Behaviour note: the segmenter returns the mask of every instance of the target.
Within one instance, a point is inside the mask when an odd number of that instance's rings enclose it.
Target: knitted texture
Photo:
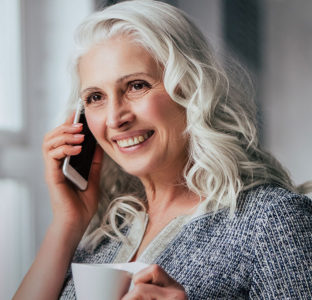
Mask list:
[[[163,267],[170,276],[183,285],[190,299],[312,299],[312,202],[310,198],[292,193],[284,189],[270,185],[263,185],[240,194],[234,218],[229,218],[227,208],[213,215],[209,213],[198,217],[183,226],[174,239],[169,242],[165,249],[153,262]],[[105,238],[92,254],[78,249],[74,257],[74,262],[101,263],[113,263],[122,243]],[[61,299],[76,299],[70,271],[64,285]]]

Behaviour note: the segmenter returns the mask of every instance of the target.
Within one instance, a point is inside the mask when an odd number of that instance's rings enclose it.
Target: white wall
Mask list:
[[[49,199],[47,188],[44,182],[44,169],[41,150],[41,146],[44,134],[56,126],[58,117],[63,110],[69,91],[69,79],[67,73],[67,63],[73,44],[73,31],[83,18],[93,10],[93,1],[87,0],[64,1],[60,0],[29,0],[21,1],[22,7],[21,11],[23,64],[23,86],[22,97],[25,120],[24,129],[20,136],[20,140],[10,141],[1,145],[0,154],[0,174],[3,179],[1,183],[2,200],[1,207],[9,220],[5,226],[6,235],[1,235],[1,246],[5,246],[4,252],[0,246],[0,268],[10,263],[10,271],[0,269],[0,299],[6,300],[11,298],[20,281],[27,270],[39,247],[51,218]],[[8,192],[3,196],[3,190]]]
[[[28,149],[22,149],[22,151],[28,151],[29,157],[32,162],[33,168],[25,163],[20,165],[26,165],[28,174],[29,172],[35,180],[32,180],[33,197],[36,209],[36,246],[38,247],[43,237],[47,226],[51,219],[49,203],[49,199],[44,181],[43,164],[42,160],[41,147],[44,134],[57,125],[56,121],[63,110],[69,91],[69,78],[67,72],[67,64],[73,45],[73,34],[74,30],[84,17],[90,13],[92,9],[92,1],[88,0],[70,1],[55,0],[51,1],[30,0],[25,7],[25,20],[26,30],[25,34],[26,54],[27,61],[25,66],[26,80],[26,95],[25,99],[28,108],[27,115],[29,130],[29,136]]]
[[[264,31],[264,67],[262,77],[263,88],[262,99],[264,115],[264,137],[267,148],[277,156],[284,165],[288,168],[297,184],[312,179],[312,0],[306,0],[293,1],[289,0],[280,1],[274,0],[266,0],[264,15],[266,19]]]
[[[198,0],[194,1],[186,0],[177,0],[177,6],[188,14],[192,19],[195,23],[201,30],[209,41],[210,41],[217,52],[223,50],[222,27],[222,21],[221,0]]]

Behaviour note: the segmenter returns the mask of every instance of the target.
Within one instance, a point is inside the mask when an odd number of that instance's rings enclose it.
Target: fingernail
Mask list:
[[[84,124],[80,123],[76,123],[71,125],[76,128],[83,126],[82,125]]]
[[[75,134],[72,136],[76,139],[79,139],[85,136],[83,135],[85,134]]]

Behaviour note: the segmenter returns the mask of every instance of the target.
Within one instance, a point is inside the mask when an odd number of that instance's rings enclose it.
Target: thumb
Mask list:
[[[94,155],[90,172],[89,177],[89,185],[93,188],[97,187],[100,179],[100,175],[102,164],[103,157],[104,153],[103,149],[97,143]]]
[[[102,163],[103,155],[104,151],[103,150],[99,144],[96,144],[95,152],[94,155],[92,164],[94,165],[99,164],[101,165]]]

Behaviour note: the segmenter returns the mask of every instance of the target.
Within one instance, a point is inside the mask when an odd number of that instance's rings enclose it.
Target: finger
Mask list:
[[[137,285],[122,298],[121,300],[134,300],[155,299],[173,299],[171,298],[165,298],[165,296],[163,292],[163,288],[160,287],[155,285],[149,284],[144,284],[142,283]]]
[[[73,113],[70,113],[65,122],[67,124],[72,124],[74,121],[75,115],[75,111],[71,112]]]
[[[46,134],[44,138],[44,144],[48,143],[50,139],[51,139],[59,135],[66,133],[75,134],[75,133],[79,133],[81,132],[83,128],[83,123],[69,124],[64,123]]]
[[[186,294],[183,288],[161,287],[151,284],[144,284],[142,283],[137,285],[121,299],[124,300],[137,300],[135,299],[141,300],[148,299],[148,300],[152,299],[163,300],[167,299],[186,300],[187,298]]]
[[[159,265],[153,264],[134,275],[133,279],[134,283],[134,284],[145,283],[151,283],[160,286],[166,286],[175,285],[176,282],[162,269]]]
[[[52,130],[45,135],[46,138],[50,138],[49,137],[54,135],[55,133],[59,132],[62,127],[65,126],[69,126],[73,125],[74,118],[75,114],[73,113],[71,113],[65,121],[64,123],[57,127]]]
[[[48,150],[54,149],[58,147],[66,144],[71,145],[80,144],[82,143],[84,139],[84,135],[82,134],[62,134],[52,138],[46,142],[45,147]]]
[[[81,151],[82,146],[80,145],[73,146],[69,145],[64,145],[49,151],[48,154],[49,157],[56,160],[60,160],[64,158],[69,155],[70,156],[79,154]]]

